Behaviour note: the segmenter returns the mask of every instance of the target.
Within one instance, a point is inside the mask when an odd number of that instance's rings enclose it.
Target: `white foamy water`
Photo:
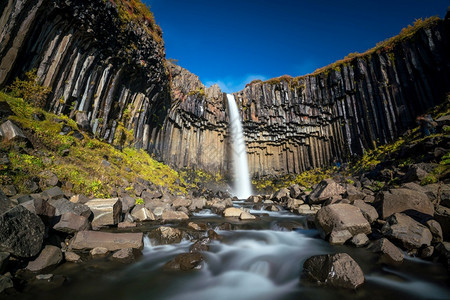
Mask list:
[[[233,95],[227,93],[228,107],[229,105],[230,133],[232,141],[232,156],[234,179],[234,184],[233,191],[236,196],[241,199],[247,199],[252,193],[248,167],[247,154],[245,142],[243,134],[242,124],[240,118],[240,114]]]

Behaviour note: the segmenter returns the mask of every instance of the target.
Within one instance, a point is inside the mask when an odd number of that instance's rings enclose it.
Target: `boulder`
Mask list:
[[[308,258],[303,265],[303,273],[307,279],[319,284],[337,288],[355,289],[364,283],[364,275],[359,265],[346,253],[337,253],[339,254],[323,255],[319,255]]]
[[[190,222],[187,224],[188,228],[192,229],[196,231],[202,231],[207,229],[206,225],[204,224],[200,224],[192,222]]]
[[[346,198],[351,201],[360,200],[365,199],[363,198],[367,195],[359,189],[352,185],[348,184],[347,184],[345,193],[344,193]]]
[[[287,208],[292,211],[298,210],[299,206],[304,204],[304,201],[300,199],[296,199],[292,198],[287,201]]]
[[[169,220],[185,220],[189,219],[189,217],[185,212],[177,211],[173,211],[167,210],[162,213],[162,220],[168,221]]]
[[[304,215],[314,215],[318,212],[315,209],[313,210],[310,205],[306,204],[303,204],[299,206],[297,210],[299,214]]]
[[[172,260],[165,264],[163,268],[166,270],[180,270],[185,271],[195,269],[200,269],[201,267],[201,263],[204,259],[201,253],[196,252],[194,253],[183,253],[178,255]]]
[[[120,198],[120,199],[122,206],[122,213],[124,213],[128,212],[134,207],[136,203],[136,199],[127,194],[122,194]]]
[[[366,203],[362,200],[355,200],[353,203],[354,206],[358,207],[361,211],[363,215],[367,220],[370,224],[372,224],[377,220],[379,216],[378,213],[375,208],[371,205]]]
[[[55,186],[48,189],[41,193],[42,198],[46,200],[57,200],[63,198],[64,198],[64,193],[60,187]]]
[[[42,189],[46,188],[47,187],[53,187],[58,185],[59,184],[59,180],[57,176],[52,172],[48,170],[44,170],[38,174],[39,180],[40,178],[39,184]]]
[[[429,229],[425,226],[415,221],[415,220],[404,214],[399,213],[395,213],[387,219],[387,223],[383,226],[381,230],[384,235],[393,239],[399,242],[402,247],[408,250],[417,249],[421,248],[423,246],[429,246],[432,240],[432,235]]]
[[[60,199],[56,200],[50,200],[49,203],[56,209],[55,212],[55,216],[60,216],[66,213],[73,213],[77,215],[82,216],[89,219],[92,213],[89,207],[83,204],[70,202],[69,200],[65,199]]]
[[[290,190],[287,188],[283,188],[274,193],[274,194],[271,198],[271,200],[278,202],[283,202],[287,201],[290,197]]]
[[[0,214],[2,214],[7,211],[14,207],[13,203],[11,201],[1,190],[0,192]]]
[[[432,242],[434,243],[438,243],[443,241],[443,234],[441,225],[436,221],[434,220],[428,220],[426,223],[426,225],[432,234],[433,235]]]
[[[426,194],[421,192],[403,188],[397,189],[392,189],[388,191],[384,191],[380,193],[381,207],[381,216],[384,220],[395,213],[399,213],[403,212],[409,215],[417,215],[418,213],[424,215],[431,217],[434,213],[434,207]]]
[[[180,243],[182,239],[182,233],[179,229],[165,226],[161,226],[155,230],[151,232],[150,236],[158,241],[159,244],[169,244]]]
[[[54,217],[56,212],[56,209],[45,200],[37,198],[20,204],[31,212],[38,215],[43,221],[44,223],[48,225]]]
[[[32,257],[38,254],[41,249],[45,232],[45,227],[43,222],[37,215],[32,213],[22,206],[19,205],[1,215],[0,218],[0,251],[8,252],[15,256],[25,258]]]
[[[73,196],[72,196],[69,201],[75,203],[85,204],[85,203],[89,201],[89,198],[82,194],[78,194]]]
[[[239,217],[242,220],[253,220],[257,218],[253,215],[245,211],[243,211]]]
[[[50,267],[58,265],[62,261],[63,257],[62,253],[60,248],[50,245],[44,246],[44,248],[36,259],[32,261],[30,261],[26,267],[27,270],[34,272],[42,271]]]
[[[29,143],[29,141],[21,129],[11,121],[7,119],[7,121],[1,124],[0,127],[0,138],[7,142],[24,142]]]
[[[86,111],[78,111],[76,114],[76,123],[79,129],[80,129],[87,132],[91,130],[90,125],[88,117]]]
[[[68,262],[75,262],[73,263],[79,262],[81,261],[81,257],[77,254],[73,252],[69,251],[66,251],[64,254],[65,260]]]
[[[127,263],[125,264],[131,263],[135,261],[135,256],[134,252],[132,248],[125,248],[127,249],[123,249],[119,250],[112,255],[111,260],[116,261],[122,263]]]
[[[208,205],[211,209],[213,213],[220,214],[226,209],[224,208],[232,207],[233,205],[233,203],[231,199],[229,198],[223,200],[221,199],[215,198],[207,202],[207,207]]]
[[[60,219],[53,227],[54,230],[67,233],[75,233],[75,232],[88,230],[90,226],[89,221],[88,219],[83,216],[80,216],[76,214],[70,212],[62,214]]]
[[[258,195],[254,195],[250,196],[247,200],[247,202],[257,203],[262,202],[262,197]]]
[[[296,184],[293,185],[289,187],[290,197],[294,199],[298,199],[303,193],[303,191],[302,187]]]
[[[95,259],[99,258],[103,258],[109,255],[109,250],[107,248],[103,247],[96,247],[92,249],[91,249],[89,253],[91,257]]]
[[[309,203],[312,204],[320,203],[334,196],[343,194],[346,191],[345,188],[331,179],[326,179],[319,183],[316,187],[310,194],[308,198],[309,199]]]
[[[347,240],[351,239],[353,235],[346,229],[342,230],[335,230],[331,232],[329,239],[329,243],[332,245],[343,245]]]
[[[351,244],[357,247],[362,247],[368,244],[369,242],[369,240],[366,234],[361,233],[356,235],[350,240]]]
[[[137,224],[135,222],[125,221],[123,222],[118,223],[118,228],[133,228],[137,226]]]
[[[185,197],[179,197],[173,201],[172,206],[175,210],[176,209],[180,207],[188,207],[192,204],[192,200],[184,198]]]
[[[149,200],[161,198],[164,195],[158,190],[145,190],[141,192],[141,197],[145,200],[143,201],[147,201]]]
[[[122,210],[122,204],[119,198],[111,198],[109,199],[93,199],[89,201],[85,204],[92,212],[94,216],[92,223],[92,228],[98,228],[104,226],[117,225],[119,222]]]
[[[372,252],[379,253],[381,254],[379,261],[381,263],[392,265],[395,265],[400,263],[403,262],[404,256],[403,252],[387,239],[383,238],[376,241],[372,244],[371,244],[369,248]]]
[[[189,250],[192,253],[203,251],[209,251],[209,247],[210,239],[208,238],[204,238],[200,240],[198,240],[192,245],[191,246]]]
[[[420,181],[426,177],[429,176],[429,173],[417,165],[411,165],[408,170],[406,174],[402,177],[402,181],[405,182]]]
[[[148,209],[145,207],[141,205],[136,205],[131,212],[131,216],[132,215],[134,219],[141,221],[147,221],[156,220],[156,218],[154,214]]]
[[[436,207],[434,218],[441,226],[443,234],[443,238],[446,242],[450,240],[450,208],[445,207],[445,206],[440,205]]]
[[[195,198],[191,200],[193,201],[192,202],[190,206],[189,205],[189,210],[192,211],[197,211],[203,209],[207,204],[207,200],[204,198]]]
[[[7,266],[9,261],[10,253],[6,252],[0,252],[0,274],[3,274]]]
[[[349,204],[335,204],[323,207],[317,212],[315,220],[316,225],[323,239],[334,231],[339,231],[348,230],[351,234],[353,236],[360,233],[366,234],[371,233],[371,226],[362,214],[360,209]]]
[[[224,215],[224,217],[240,217],[240,216],[243,212],[244,211],[239,208],[232,207],[226,208],[223,213]]]
[[[143,246],[143,233],[114,233],[94,231],[81,231],[76,233],[74,237],[70,242],[69,249],[78,250],[86,250],[93,249],[97,247],[102,247],[106,248],[110,251],[121,250],[119,249],[130,248],[142,250]]]

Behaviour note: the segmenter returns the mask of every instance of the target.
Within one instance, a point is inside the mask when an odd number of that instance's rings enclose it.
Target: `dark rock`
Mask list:
[[[333,204],[322,208],[317,212],[315,222],[318,230],[323,238],[335,231],[339,231],[348,230],[353,236],[359,233],[363,233],[366,234],[371,233],[371,226],[361,213],[360,209],[349,204]]]
[[[421,181],[423,179],[428,176],[429,176],[429,173],[421,168],[420,166],[416,165],[411,165],[408,170],[404,177],[402,179],[403,183],[404,182]]]
[[[442,242],[443,240],[443,234],[441,225],[436,221],[434,220],[428,220],[426,223],[426,225],[429,229],[433,236],[432,242],[435,243]]]
[[[312,204],[320,203],[333,197],[339,195],[344,194],[346,190],[342,186],[331,179],[326,179],[319,183],[315,189],[310,193],[309,198],[309,203]]]
[[[74,233],[80,231],[88,230],[90,226],[89,221],[88,219],[83,216],[78,215],[70,212],[61,215],[61,219],[54,225],[53,229],[61,232],[70,233]]]
[[[0,277],[0,294],[4,293],[3,292],[14,288],[14,284],[13,283],[11,274],[7,273],[8,274],[2,275]]]
[[[35,113],[33,113],[32,116],[35,121],[44,121],[45,119],[45,115],[43,113],[39,112]]]
[[[40,188],[38,184],[33,180],[29,179],[26,179],[24,182],[24,186],[25,190],[29,192],[30,193],[35,193],[39,192]]]
[[[157,199],[161,198],[163,196],[161,192],[162,191],[156,190],[144,190],[143,192],[142,190],[141,196],[144,200],[148,200]]]
[[[363,215],[367,220],[370,224],[372,224],[377,220],[379,216],[375,208],[371,205],[366,203],[362,200],[355,200],[353,204],[354,206],[358,207],[361,211]]]
[[[135,257],[134,250],[131,248],[125,248],[127,249],[122,249],[116,252],[112,255],[111,260],[119,262],[128,264],[133,262],[135,261]]]
[[[382,227],[382,233],[386,236],[391,238],[399,242],[402,246],[404,248],[408,250],[417,249],[421,248],[423,246],[429,246],[432,239],[432,235],[429,229],[423,225],[417,222],[408,216],[400,213],[396,213],[387,219],[387,223]]]
[[[64,193],[60,187],[55,186],[55,187],[50,188],[41,193],[41,194],[44,199],[51,200],[57,200],[63,198],[64,198]]]
[[[287,188],[283,188],[279,190],[272,196],[271,200],[278,202],[287,202],[290,197],[290,190]]]
[[[0,101],[0,120],[1,120],[10,116],[14,114],[10,106],[7,102],[3,101]]]
[[[362,247],[368,244],[369,242],[369,240],[366,234],[361,233],[356,235],[351,239],[351,244],[357,247]]]
[[[109,168],[107,167],[111,167],[111,163],[110,162],[106,160],[102,160],[102,164],[103,166]]]
[[[347,240],[351,239],[353,235],[346,229],[344,230],[333,230],[330,235],[329,239],[329,243],[332,245],[343,245]]]
[[[8,252],[0,252],[0,274],[3,274],[8,264],[9,259],[10,255]]]
[[[191,246],[189,250],[191,253],[205,251],[209,251],[209,247],[210,239],[208,238],[204,238],[202,239],[197,241],[192,245]]]
[[[26,268],[28,270],[35,272],[41,271],[53,266],[57,265],[61,262],[63,258],[61,250],[57,247],[50,245],[46,245],[39,255],[35,260],[29,262]]]
[[[294,199],[298,199],[303,193],[303,189],[299,185],[295,184],[289,187],[290,194],[290,197]]]
[[[420,248],[420,252],[419,256],[423,259],[424,259],[428,258],[432,256],[434,252],[434,247],[432,246],[428,246],[421,249]]]
[[[151,236],[154,240],[155,238],[159,244],[169,244],[180,243],[182,239],[182,233],[179,229],[165,226],[160,226],[160,227],[150,233],[150,238]]]
[[[1,190],[6,196],[11,197],[17,195],[17,191],[14,185],[5,185],[1,187]]]
[[[14,206],[10,199],[0,190],[0,214],[2,214],[10,209]]]
[[[49,225],[55,215],[56,209],[45,200],[41,198],[37,198],[20,204],[31,212],[38,215],[43,221],[46,225]]]
[[[423,193],[408,189],[401,188],[397,189],[393,189],[380,193],[381,209],[381,216],[384,220],[393,214],[402,212],[414,216],[420,216],[424,218],[429,218],[433,216],[434,212],[434,208],[433,204],[429,200],[427,195]]]
[[[127,194],[122,194],[120,198],[119,198],[122,203],[122,213],[124,213],[128,212],[135,206],[136,202],[135,198],[134,198]]]
[[[65,157],[69,155],[70,154],[70,150],[69,149],[65,149],[61,151],[61,156]]]
[[[72,135],[73,137],[79,140],[83,140],[84,139],[84,135],[77,130],[74,130],[73,134]]]
[[[72,131],[72,128],[70,126],[64,125],[63,125],[61,130],[59,134],[62,135],[66,135]]]
[[[207,232],[207,236],[212,240],[221,240],[222,238],[222,236],[221,236],[214,231],[213,229],[209,229]],[[228,224],[228,225],[230,224],[226,223],[224,224]],[[225,228],[224,230],[226,230]]]
[[[308,279],[320,285],[324,285],[339,288],[355,289],[364,283],[364,275],[359,265],[346,253],[337,253],[339,254],[327,255],[319,255],[308,258],[303,265],[303,273],[306,277]]]
[[[19,205],[0,216],[0,251],[8,252],[15,256],[27,258],[37,255],[41,249],[45,232],[45,227],[41,219],[37,215],[33,214],[24,207]]]
[[[345,197],[349,200],[351,201],[360,200],[365,199],[363,198],[367,195],[359,189],[353,186],[354,185],[347,184],[345,189],[346,189],[345,193]]]
[[[73,252],[69,251],[67,251],[64,253],[64,257],[67,262],[79,262],[81,261],[81,257],[77,254]]]
[[[97,247],[102,247],[106,248],[110,251],[113,251],[128,248],[139,249],[140,251],[143,247],[143,233],[114,233],[94,231],[81,231],[76,233],[74,237],[70,242],[69,249],[78,250],[86,250],[93,249]]]
[[[41,188],[52,187],[59,185],[59,180],[57,176],[52,172],[48,170],[46,170],[38,174],[40,179],[40,183]]]
[[[78,111],[76,114],[76,123],[79,129],[84,131],[89,132],[91,129],[88,117],[86,111]]]
[[[56,200],[52,200],[48,202],[56,209],[55,214],[55,216],[60,216],[66,213],[73,213],[77,215],[82,216],[88,219],[89,219],[92,213],[88,206],[87,206],[83,204],[70,202],[69,200],[65,199],[60,199]]]
[[[379,261],[381,263],[383,263],[391,265],[395,265],[400,263],[403,262],[404,256],[403,252],[393,244],[387,239],[385,237],[374,242],[369,248],[372,252],[379,253],[381,254]]]
[[[177,255],[174,259],[169,262],[165,264],[163,268],[166,270],[180,270],[185,271],[195,269],[200,269],[201,267],[201,262],[203,261],[203,257],[200,253],[196,252],[198,253],[185,253]]]
[[[24,142],[30,145],[29,141],[21,129],[11,121],[7,119],[7,121],[1,124],[0,127],[0,141],[2,138],[7,142]]]
[[[434,218],[441,226],[443,233],[443,237],[445,241],[450,241],[450,208],[449,208],[440,205],[436,207]]]

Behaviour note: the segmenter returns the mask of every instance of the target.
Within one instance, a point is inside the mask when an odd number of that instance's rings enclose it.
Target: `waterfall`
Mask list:
[[[250,180],[248,167],[246,147],[243,134],[242,126],[238,109],[235,100],[234,95],[227,94],[228,105],[229,109],[229,114],[230,134],[232,142],[231,153],[232,151],[232,159],[234,178],[234,194],[240,199],[247,199],[252,193]]]

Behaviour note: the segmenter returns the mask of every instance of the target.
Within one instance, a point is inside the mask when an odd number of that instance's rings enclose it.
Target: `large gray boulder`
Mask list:
[[[114,251],[127,248],[130,248],[142,250],[143,246],[143,233],[114,233],[94,231],[81,231],[76,233],[74,237],[70,242],[69,249],[78,250],[88,250],[93,249],[97,247],[103,247],[110,251]]]
[[[8,142],[25,142],[29,143],[29,141],[21,129],[11,121],[7,119],[7,121],[1,124],[0,127],[0,139],[2,139]]]
[[[353,203],[354,206],[358,207],[361,211],[363,215],[368,221],[371,224],[375,222],[378,218],[379,217],[378,213],[375,208],[371,205],[366,203],[362,200],[355,200]]]
[[[80,216],[76,214],[69,212],[62,215],[61,216],[60,220],[54,225],[53,229],[61,232],[70,233],[74,233],[80,231],[88,230],[90,226],[89,221],[88,219],[83,216]]]
[[[74,213],[74,214],[88,218],[90,217],[92,213],[89,207],[83,204],[70,202],[70,201],[64,198],[56,200],[49,200],[50,205],[51,205],[56,208],[55,212],[55,216],[60,216],[66,213]]]
[[[115,225],[119,223],[122,210],[122,202],[117,198],[111,198],[109,199],[93,199],[85,203],[85,205],[90,208],[94,216],[92,223],[92,227],[95,228],[106,226]]]
[[[387,223],[383,226],[381,230],[384,235],[398,242],[402,247],[408,250],[417,249],[421,248],[423,246],[430,246],[432,239],[432,234],[429,229],[425,226],[417,222],[410,217],[404,214],[399,213],[395,213],[387,219]]]
[[[308,258],[303,265],[303,273],[306,277],[308,279],[318,284],[339,288],[355,289],[364,283],[365,278],[362,270],[358,264],[346,253],[337,253],[339,254],[325,255],[319,255]]]
[[[41,249],[45,232],[45,227],[43,222],[37,215],[32,213],[22,206],[19,205],[0,216],[0,251],[8,252],[15,256],[25,258],[32,257],[38,254]]]
[[[59,264],[62,260],[63,258],[62,251],[58,247],[50,245],[48,245],[44,247],[44,248],[36,259],[32,261],[30,261],[26,267],[26,269],[33,272],[37,272]]]
[[[319,183],[315,189],[310,193],[309,198],[309,203],[312,204],[319,203],[329,199],[333,197],[333,196],[337,196],[345,193],[346,191],[344,187],[337,183],[332,179],[326,179]]]
[[[392,189],[388,191],[384,191],[379,195],[381,203],[381,216],[384,220],[395,213],[400,213],[405,212],[406,214],[413,215],[419,213],[424,215],[433,216],[434,212],[434,207],[426,194],[421,192],[402,188],[397,189]]]
[[[177,211],[165,210],[162,214],[161,219],[167,221],[178,221],[185,220],[189,219],[189,217],[186,213],[181,211]]]
[[[371,233],[371,227],[359,208],[349,204],[333,204],[321,208],[316,214],[315,221],[317,227],[323,239],[334,231],[342,231],[347,230],[353,236],[360,233],[368,234]]]
[[[38,215],[43,220],[45,224],[50,224],[52,220],[55,215],[56,210],[55,207],[49,204],[48,201],[41,198],[37,198],[33,199],[31,200],[20,204],[31,212]]]

